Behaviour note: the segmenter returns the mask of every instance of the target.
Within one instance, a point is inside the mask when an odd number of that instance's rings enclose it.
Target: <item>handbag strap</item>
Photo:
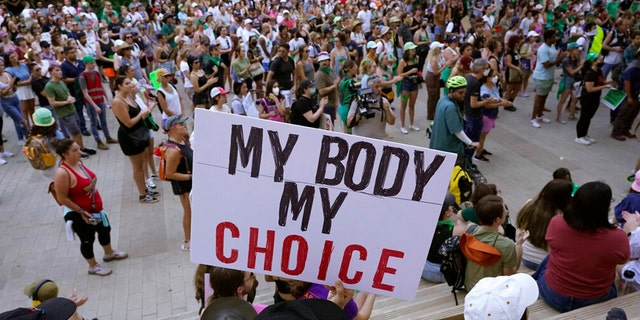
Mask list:
[[[95,185],[96,184],[92,185],[90,193],[91,197],[91,206],[92,212],[95,211]],[[92,178],[91,177],[84,167],[84,166],[81,162],[79,165],[80,168],[83,172],[88,178],[91,182]]]

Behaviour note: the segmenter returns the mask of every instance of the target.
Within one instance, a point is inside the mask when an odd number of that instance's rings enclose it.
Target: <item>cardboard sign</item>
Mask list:
[[[414,298],[456,157],[450,153],[276,122],[197,109],[193,172],[191,262],[213,265],[317,283],[332,284],[339,279],[349,288],[410,300]]]

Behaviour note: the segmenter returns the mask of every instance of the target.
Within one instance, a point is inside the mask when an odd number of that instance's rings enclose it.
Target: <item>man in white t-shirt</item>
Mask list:
[[[241,38],[245,46],[245,50],[248,45],[249,39],[252,35],[259,36],[258,31],[252,28],[253,20],[251,19],[245,19],[244,21],[244,25],[237,30],[236,35]]]
[[[361,2],[361,10],[357,13],[357,18],[363,22],[362,27],[363,32],[368,35],[371,31],[371,24],[372,14],[366,1]]]
[[[67,15],[66,14],[74,16],[77,15],[77,12],[76,8],[71,5],[71,1],[69,0],[65,0],[64,3],[64,5],[62,9],[63,14]]]

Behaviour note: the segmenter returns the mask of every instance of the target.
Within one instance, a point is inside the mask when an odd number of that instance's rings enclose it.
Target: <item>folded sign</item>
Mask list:
[[[263,120],[197,109],[192,216],[191,258],[193,262],[244,270],[318,283],[332,284],[339,278],[349,287],[364,291],[413,300],[456,156],[445,152]]]

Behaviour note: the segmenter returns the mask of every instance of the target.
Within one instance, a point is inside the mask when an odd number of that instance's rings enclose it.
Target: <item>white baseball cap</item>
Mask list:
[[[539,293],[537,283],[530,275],[523,273],[517,273],[510,276],[489,277],[481,279],[465,297],[464,316],[466,320],[506,319],[515,320],[521,319],[527,307],[533,304],[538,298]]]
[[[377,48],[377,45],[375,41],[369,41],[366,46],[367,49],[370,49]]]
[[[538,37],[540,36],[536,31],[532,30],[527,33],[527,38],[532,37]]]
[[[437,41],[435,41],[430,44],[430,49],[432,50],[436,48],[440,48],[444,47],[444,44]]]
[[[330,60],[330,56],[329,55],[326,51],[323,51],[319,53],[317,57],[317,62],[321,62],[323,61]]]

